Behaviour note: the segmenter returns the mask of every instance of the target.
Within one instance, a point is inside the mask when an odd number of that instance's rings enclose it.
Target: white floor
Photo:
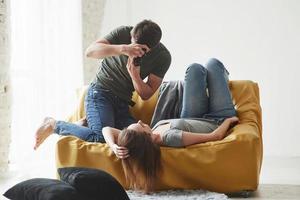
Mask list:
[[[270,188],[274,188],[273,193],[277,191],[276,187],[270,186],[269,184],[291,185],[292,190],[296,195],[300,195],[300,157],[265,157],[263,160],[262,171],[261,169],[260,187],[264,191],[268,192]],[[5,199],[1,195],[6,190],[11,186],[23,180],[29,179],[35,177],[55,178],[55,167],[54,165],[46,167],[44,166],[55,161],[51,159],[44,158],[42,164],[38,165],[34,163],[27,164],[27,167],[24,168],[22,172],[17,172],[19,171],[13,169],[9,172],[0,176],[0,196],[0,200]],[[41,150],[36,156],[42,156],[45,150]],[[300,198],[299,196],[294,198],[296,199]],[[266,193],[262,195],[267,195]],[[282,186],[279,187],[282,188]]]
[[[264,157],[262,166],[260,182],[262,184],[287,184],[300,185],[300,157]]]

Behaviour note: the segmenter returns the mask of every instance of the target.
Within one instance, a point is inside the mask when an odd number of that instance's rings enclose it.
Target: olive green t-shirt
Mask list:
[[[133,83],[131,78],[126,68],[128,56],[124,55],[120,55],[114,56],[107,57],[103,59],[100,66],[95,78],[94,82],[102,88],[109,90],[114,94],[126,101],[130,104],[132,104],[131,100],[134,89]],[[150,74],[153,74],[161,78],[163,78],[169,67],[171,62],[171,56],[167,48],[161,43],[153,48],[147,53],[142,57],[140,68],[140,75],[143,80]],[[131,37],[130,32],[133,27],[127,26],[122,26],[117,28],[104,37],[110,44],[131,44]]]

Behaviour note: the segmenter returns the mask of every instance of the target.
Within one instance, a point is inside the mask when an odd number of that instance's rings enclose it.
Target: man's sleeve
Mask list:
[[[167,54],[164,54],[156,59],[159,61],[154,64],[158,66],[155,66],[155,70],[151,73],[161,78],[165,78],[164,77],[170,66],[171,62],[171,55],[169,53],[165,53]]]
[[[104,35],[104,39],[105,39],[111,44],[121,44],[125,37],[126,37],[126,32],[128,36],[128,33],[126,31],[126,26],[122,26],[118,27],[113,30],[108,34],[105,37]]]

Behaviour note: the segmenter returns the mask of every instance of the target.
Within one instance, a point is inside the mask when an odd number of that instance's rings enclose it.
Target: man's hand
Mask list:
[[[150,50],[148,46],[146,45],[139,44],[135,43],[134,43],[127,45],[123,45],[122,50],[122,52],[123,54],[133,58],[136,57],[141,57],[147,52]]]
[[[121,159],[125,159],[129,157],[129,153],[127,148],[125,147],[121,147],[116,144],[114,144],[112,150],[113,148],[113,151],[117,157]]]
[[[133,62],[133,58],[129,57],[127,62],[127,66],[126,66],[130,76],[133,79],[131,80],[136,80],[141,79],[140,74],[140,66],[135,66]]]

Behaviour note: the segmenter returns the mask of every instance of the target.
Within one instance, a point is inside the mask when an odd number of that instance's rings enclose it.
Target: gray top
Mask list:
[[[174,119],[162,120],[157,123],[153,128],[154,129],[161,125],[167,124],[170,123],[170,129],[166,131],[162,134],[162,141],[164,145],[174,147],[180,147],[184,146],[182,142],[182,135],[183,131],[186,131],[196,133],[209,133],[213,131],[217,128],[218,128],[218,124],[213,120],[206,119],[200,118],[195,118],[191,119]]]
[[[112,56],[104,58],[100,65],[99,70],[93,82],[103,88],[109,90],[114,94],[124,100],[128,102],[132,105],[134,104],[131,100],[134,89],[133,83],[131,78],[126,68],[128,56],[122,55]],[[167,48],[160,42],[156,47],[153,48],[147,53],[142,57],[140,69],[140,75],[142,79],[145,79],[148,75],[153,74],[161,78],[163,78],[169,67],[171,62],[171,56]],[[111,44],[131,44],[131,37],[130,32],[133,27],[129,26],[122,26],[117,28],[104,37]]]
[[[155,108],[151,121],[150,127],[154,127],[154,125],[158,123],[160,120],[180,118],[180,114],[182,109],[182,99],[183,93],[184,81],[178,80],[174,81],[163,82],[159,89],[159,95]]]

